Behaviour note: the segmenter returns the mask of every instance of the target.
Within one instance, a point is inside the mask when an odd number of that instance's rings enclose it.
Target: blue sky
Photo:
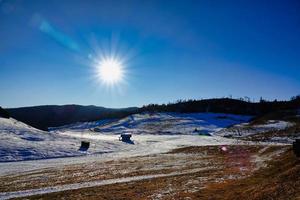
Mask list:
[[[300,93],[300,5],[299,1],[185,1],[94,1],[88,0],[82,1],[68,0],[64,1],[0,0],[0,105],[4,107],[14,107],[50,104],[71,104],[96,105],[108,107],[118,107],[139,106],[150,103],[164,103],[173,102],[179,99],[194,99],[229,96],[238,97],[248,96],[257,100],[262,96],[267,99],[287,99]],[[125,80],[112,88],[105,87],[95,80],[95,71],[91,59],[110,51],[116,52],[119,57],[128,59],[124,64],[126,71]]]

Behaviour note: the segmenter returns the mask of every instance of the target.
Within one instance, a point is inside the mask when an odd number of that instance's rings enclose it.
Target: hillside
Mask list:
[[[1,107],[0,108],[0,117],[7,118],[11,117],[10,116],[8,112],[9,111],[7,111]]]
[[[69,138],[39,130],[12,118],[7,119],[0,117],[0,138],[1,136],[0,145],[0,162],[7,161],[27,160],[47,158],[62,157],[68,156],[81,155],[76,146],[78,142],[75,139]]]
[[[108,108],[93,106],[69,105],[64,105],[60,106],[56,105],[46,105],[44,106],[36,106],[30,107],[12,108],[6,109],[10,114],[14,118],[18,120],[28,124],[36,128],[43,130],[48,130],[48,127],[60,126],[77,122],[96,121],[96,120],[112,118],[121,118],[130,114],[136,112],[137,108],[112,109]]]
[[[220,113],[184,113],[164,112],[160,113],[148,112],[130,115],[120,119],[109,119],[90,122],[79,122],[59,127],[52,127],[50,132],[41,131],[12,118],[0,118],[0,183],[0,199],[20,198],[37,199],[97,199],[102,198],[111,199],[117,195],[120,199],[134,199],[138,194],[141,199],[209,199],[238,199],[242,197],[246,199],[249,195],[255,199],[266,199],[266,197],[279,197],[283,199],[292,199],[299,196],[297,176],[299,169],[298,163],[290,150],[290,145],[268,140],[256,140],[247,137],[274,133],[285,140],[299,136],[299,111],[272,112],[250,121],[251,116]],[[119,135],[123,133],[129,133],[133,135],[131,142],[119,141]],[[90,141],[90,148],[84,152],[79,150],[81,141]],[[237,126],[242,135],[233,135]],[[231,138],[226,138],[228,134],[232,134]],[[224,137],[220,137],[220,133],[224,133]],[[294,133],[288,136],[284,133]]]
[[[259,117],[254,118],[251,122],[247,123],[238,124],[233,126],[226,129],[223,129],[215,133],[216,135],[223,136],[230,138],[236,138],[249,141],[277,142],[291,143],[300,136],[300,124],[299,111],[295,110],[283,110],[279,111],[275,111]]]
[[[272,112],[283,110],[295,110],[300,108],[300,97],[295,97],[288,101],[268,101],[262,100],[259,102],[251,102],[238,99],[222,98],[198,100],[180,101],[176,103],[162,104],[163,105],[153,104],[146,105],[140,108],[135,107],[118,109],[114,109],[95,106],[67,105],[57,106],[59,105],[49,105],[6,109],[12,117],[18,120],[40,129],[43,130],[48,130],[48,127],[54,127],[61,126],[78,122],[87,122],[105,119],[120,119],[129,115],[148,112],[148,113],[161,112],[193,113],[201,113],[205,112],[216,113],[222,113],[242,115],[262,116]]]
[[[217,131],[227,127],[249,121],[253,117],[249,116],[228,114],[218,113],[143,113],[141,114],[137,114],[131,115],[125,118],[95,127],[94,130],[101,133],[110,133],[119,134],[123,133],[142,134],[165,135],[173,135],[182,134],[186,135],[191,134],[197,135],[202,134],[207,134],[209,135]]]
[[[112,156],[127,156],[166,152],[179,146],[186,145],[230,144],[236,141],[216,136],[198,136],[203,133],[211,134],[215,131],[237,124],[248,121],[251,117],[247,116],[232,115],[226,114],[204,113],[183,114],[179,113],[164,113],[150,114],[146,113],[144,114],[136,114],[117,120],[100,120],[92,122],[79,122],[66,126],[51,128],[51,132],[42,131],[16,120],[12,118],[0,118],[0,162],[10,161],[29,160],[86,155],[87,154],[91,155]],[[128,133],[133,134],[132,144],[119,141],[119,134]],[[83,152],[79,151],[81,141],[89,141],[91,145],[87,152]]]

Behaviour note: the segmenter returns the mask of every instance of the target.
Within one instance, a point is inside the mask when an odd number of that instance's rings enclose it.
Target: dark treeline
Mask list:
[[[113,109],[101,107],[93,106],[69,105],[64,105],[60,106],[56,105],[47,105],[43,106],[39,106],[16,108],[7,109],[7,110],[13,118],[28,124],[36,128],[43,130],[48,130],[48,127],[55,127],[73,123],[78,122],[96,121],[97,120],[115,118],[121,118],[137,112],[137,108],[133,108]]]
[[[7,118],[11,117],[10,116],[8,112],[9,111],[7,111],[1,107],[0,108],[0,117]]]
[[[48,127],[55,127],[78,122],[96,121],[96,120],[116,118],[117,119],[125,117],[132,114],[147,112],[178,112],[182,113],[205,112],[225,113],[258,116],[281,110],[291,110],[300,109],[300,96],[296,96],[287,101],[268,101],[261,98],[260,102],[250,102],[249,98],[239,99],[225,98],[221,98],[198,100],[180,100],[175,103],[163,104],[160,105],[156,104],[151,104],[138,108],[136,107],[119,109],[115,109],[93,106],[69,105],[58,106],[56,105],[38,106],[18,108],[6,109],[7,111],[0,109],[0,115],[4,117],[8,117],[10,116],[18,120],[40,129],[44,130],[48,130]]]
[[[235,114],[250,115],[261,115],[280,110],[300,109],[300,96],[296,96],[291,98],[291,100],[287,101],[279,101],[275,100],[273,101],[268,101],[261,98],[260,102],[250,102],[248,98],[243,99],[221,98],[210,99],[198,100],[180,100],[175,103],[164,104],[158,105],[160,104],[151,104],[144,106],[140,108],[140,112],[179,112],[183,113],[204,112],[227,113]]]

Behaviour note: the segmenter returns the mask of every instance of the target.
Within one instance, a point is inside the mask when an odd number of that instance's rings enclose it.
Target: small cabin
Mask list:
[[[130,134],[121,134],[119,138],[119,141],[127,142],[131,142],[131,138],[133,136]]]
[[[86,141],[81,141],[81,145],[79,149],[79,151],[87,151],[88,150],[90,146],[90,142]]]
[[[193,132],[194,133],[196,133],[201,136],[211,136],[211,134],[206,131],[200,130],[199,131],[196,127]]]

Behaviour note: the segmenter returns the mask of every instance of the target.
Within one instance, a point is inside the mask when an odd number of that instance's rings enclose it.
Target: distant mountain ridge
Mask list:
[[[265,114],[282,110],[300,110],[300,96],[297,96],[288,101],[268,101],[261,99],[261,102],[251,102],[239,99],[224,98],[220,98],[197,100],[179,101],[175,103],[163,104],[152,104],[146,105],[140,108],[135,107],[116,109],[95,106],[69,105],[61,105],[63,106],[54,105],[36,106],[30,107],[12,108],[6,109],[9,113],[11,117],[28,124],[34,127],[42,130],[46,130],[50,127],[54,127],[61,126],[78,122],[86,122],[113,118],[117,119],[125,117],[132,114],[136,114],[146,112],[152,113],[157,112],[198,113],[202,112],[221,113],[244,115],[260,116]]]
[[[114,118],[121,118],[137,112],[138,108],[133,107],[129,108],[115,109],[111,108],[107,108],[95,106],[86,106],[71,104],[73,105],[54,105],[34,106],[30,107],[10,108],[6,109],[9,113],[11,117],[28,124],[36,128],[43,130],[48,130],[48,127],[53,127],[60,126],[77,122],[93,121],[101,119]]]

